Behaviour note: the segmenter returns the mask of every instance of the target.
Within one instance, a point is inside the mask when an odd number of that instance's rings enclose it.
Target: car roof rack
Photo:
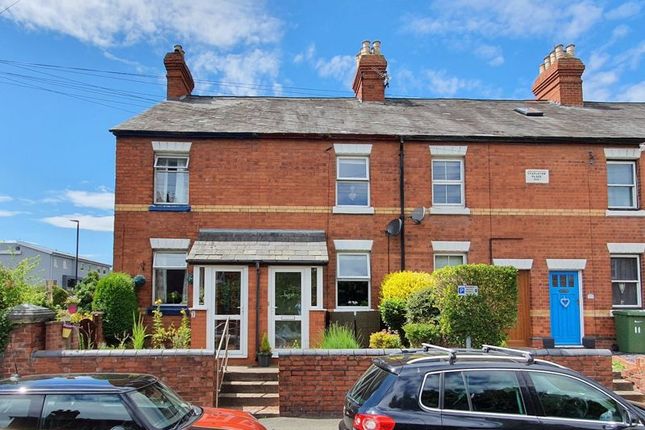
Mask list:
[[[514,354],[522,357],[526,360],[527,364],[533,364],[535,360],[531,352],[522,350],[496,346],[484,344],[482,347],[482,351],[486,353],[493,351],[504,353],[508,355]]]
[[[457,351],[454,349],[442,347],[440,346],[427,343],[422,343],[423,351],[427,352],[432,349],[437,351],[446,352],[448,355],[449,364],[453,364],[455,362],[456,358]]]

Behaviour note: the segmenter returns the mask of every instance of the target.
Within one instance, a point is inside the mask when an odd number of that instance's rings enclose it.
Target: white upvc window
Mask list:
[[[348,157],[337,157],[336,205],[342,207],[370,207],[370,202],[369,163],[369,157],[358,157],[354,156]]]
[[[607,177],[608,199],[608,207],[612,209],[636,209],[638,206],[637,198],[636,161],[607,161]]]
[[[163,305],[187,304],[186,271],[187,266],[186,259],[186,252],[160,251],[155,251],[153,261],[153,303],[159,302]]]
[[[454,206],[465,207],[464,190],[464,160],[461,158],[432,159],[432,206]]]
[[[154,204],[188,204],[189,176],[188,170],[189,162],[189,157],[186,155],[158,154],[155,157],[155,181]]]
[[[206,310],[207,308],[205,301],[206,287],[206,274],[204,266],[195,266],[193,269],[193,308],[195,309]]]
[[[337,253],[337,308],[354,308],[369,309],[370,305],[370,253],[349,252]]]
[[[641,307],[642,299],[641,282],[640,259],[639,255],[611,255],[611,262],[612,302],[613,308],[634,307]]]
[[[323,266],[315,266],[310,268],[310,279],[311,283],[310,300],[311,309],[322,309],[323,307],[322,299],[323,295]]]
[[[466,254],[445,254],[434,254],[434,271],[448,266],[455,266],[459,265],[466,264]]]

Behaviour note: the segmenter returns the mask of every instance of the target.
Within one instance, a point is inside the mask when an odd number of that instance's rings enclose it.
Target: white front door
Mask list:
[[[269,269],[269,339],[274,350],[309,348],[308,329],[308,315],[311,291],[311,268],[274,267]]]
[[[228,347],[229,355],[237,357],[247,357],[248,314],[247,310],[248,300],[248,271],[246,267],[206,267],[205,272],[206,279],[205,286],[205,301],[208,307],[208,331],[207,348],[212,349],[217,349],[219,345],[221,336],[227,319],[229,320],[229,330],[230,338]]]

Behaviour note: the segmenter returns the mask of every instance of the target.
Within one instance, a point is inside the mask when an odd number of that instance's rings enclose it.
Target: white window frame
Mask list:
[[[625,308],[629,308],[633,309],[642,307],[642,288],[641,259],[640,255],[636,254],[610,254],[610,265],[611,263],[611,259],[616,258],[630,258],[636,260],[637,268],[637,280],[617,280],[611,279],[612,289],[612,308],[617,309]],[[613,286],[614,282],[621,282],[636,282],[636,291],[637,303],[630,305],[613,305]],[[611,267],[610,270],[611,273]]]
[[[206,266],[193,266],[193,286],[192,290],[193,296],[193,309],[198,310],[207,310],[208,306],[206,300]],[[204,303],[200,304],[199,301],[200,292],[203,287],[203,291]]]
[[[370,179],[370,159],[366,156],[337,156],[336,161],[336,207],[343,208],[369,208],[371,200]],[[339,193],[338,186],[340,182],[346,182],[367,183],[367,201],[365,205],[340,205],[338,202]],[[340,165],[342,160],[361,160],[365,161],[366,174],[364,178],[346,177],[340,176]]]
[[[309,297],[309,309],[316,310],[320,310],[324,309],[323,304],[323,278],[324,280],[323,274],[324,266],[309,266],[309,272],[310,282],[313,282],[312,269],[316,268],[316,306],[311,305],[312,297]],[[312,291],[310,287],[310,292]]]
[[[431,161],[431,181],[432,207],[450,207],[465,208],[465,179],[464,158],[454,158],[442,157],[440,158],[433,158]],[[435,180],[433,176],[434,172],[434,164],[437,162],[458,162],[460,167],[460,180],[449,180],[445,179]],[[434,188],[435,185],[460,185],[460,203],[446,203],[436,202]]]
[[[638,187],[638,182],[636,165],[636,161],[628,160],[607,160],[607,173],[609,169],[608,166],[611,165],[631,165],[632,169],[632,173],[633,181],[631,185],[627,184],[609,184],[609,174],[607,174],[607,181],[608,209],[638,209],[639,206],[637,189]],[[633,205],[629,206],[609,206],[609,192],[611,187],[631,187],[632,195],[632,199]]]
[[[164,205],[175,205],[184,206],[189,204],[190,198],[190,172],[189,168],[190,158],[189,154],[185,153],[167,153],[159,152],[154,154],[155,158],[153,167],[154,175],[153,204]],[[185,171],[187,176],[186,187],[186,202],[171,202],[157,201],[157,174],[160,170],[167,171],[167,166],[158,166],[158,162],[160,158],[167,158],[186,159],[186,165],[183,171]],[[180,171],[178,167],[176,171]]]
[[[185,277],[188,270],[188,264],[186,261],[183,266],[169,266],[157,267],[155,263],[156,263],[156,254],[182,254],[187,258],[187,251],[180,251],[176,249],[166,250],[168,249],[153,249],[152,280],[152,302],[153,306],[156,306],[156,269],[175,270],[182,270],[182,269],[186,272],[184,276]],[[188,306],[188,299],[185,303],[161,303],[160,305],[161,307],[168,306]]]
[[[336,306],[336,309],[345,310],[367,310],[371,309],[371,252],[349,251],[343,251],[336,254],[336,286],[335,290],[336,298],[335,302]],[[338,302],[338,281],[367,281],[367,300],[368,306],[341,306]],[[367,276],[341,276],[340,271],[340,263],[339,263],[341,256],[367,256]]]
[[[433,271],[436,270],[440,270],[435,267],[437,266],[436,261],[437,257],[462,257],[462,263],[460,264],[467,264],[467,254],[465,253],[453,253],[441,252],[437,252],[433,254]],[[446,267],[455,267],[453,266],[443,266]]]

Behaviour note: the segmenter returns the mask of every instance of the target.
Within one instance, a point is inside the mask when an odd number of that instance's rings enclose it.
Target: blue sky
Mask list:
[[[645,3],[641,1],[543,0],[419,1],[177,0],[55,0],[0,0],[0,27],[0,81],[3,167],[0,172],[0,239],[20,239],[68,252],[75,252],[75,225],[67,220],[81,219],[80,255],[111,263],[115,139],[108,129],[166,97],[162,57],[176,43],[181,43],[196,81],[195,95],[350,96],[355,56],[362,40],[380,40],[389,64],[390,86],[386,94],[392,97],[436,97],[526,99],[533,97],[530,90],[541,61],[557,43],[576,43],[578,55],[586,65],[583,94],[586,100],[645,101]]]

